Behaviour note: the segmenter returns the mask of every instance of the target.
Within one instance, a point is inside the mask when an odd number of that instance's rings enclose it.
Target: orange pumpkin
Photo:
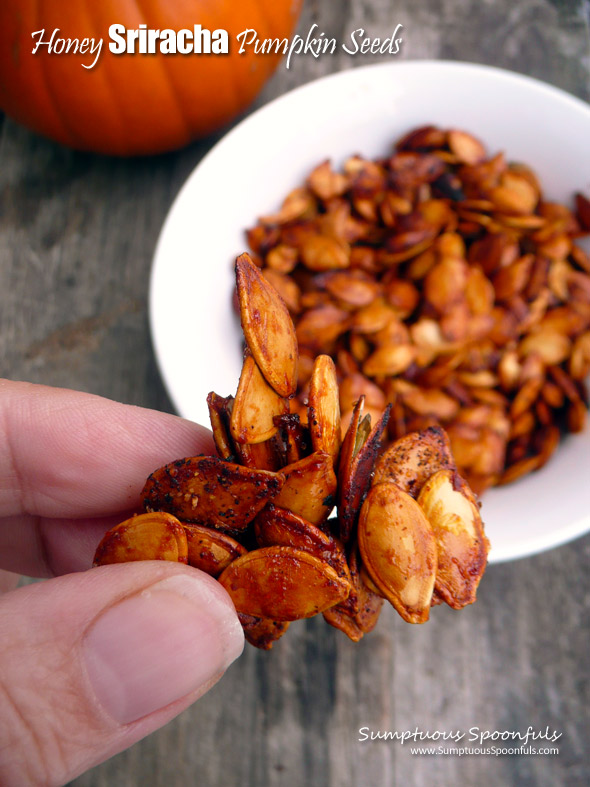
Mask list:
[[[35,0],[0,0],[0,108],[16,120],[57,141],[78,149],[120,155],[153,153],[176,149],[223,126],[250,104],[278,64],[277,54],[255,54],[251,46],[241,55],[236,35],[249,28],[256,30],[260,39],[289,37],[297,20],[302,0],[141,0],[52,0],[43,4]],[[114,54],[109,51],[109,26],[118,23],[135,30],[144,22],[149,29],[193,30],[195,24],[209,30],[224,29],[229,32],[229,54]],[[94,55],[48,53],[45,45],[35,55],[31,54],[36,41],[31,34],[44,29],[46,41],[57,27],[61,38],[103,40],[100,57],[92,70],[81,66],[93,62]]]

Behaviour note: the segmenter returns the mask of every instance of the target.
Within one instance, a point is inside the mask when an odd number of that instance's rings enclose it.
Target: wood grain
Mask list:
[[[320,619],[297,623],[271,653],[249,649],[210,693],[163,730],[74,781],[75,787],[180,787],[185,785],[255,787],[443,785],[581,785],[590,783],[589,741],[590,536],[535,558],[490,568],[484,579],[476,606],[459,614],[440,607],[427,627],[409,627],[388,610],[374,633],[356,646]],[[149,338],[146,296],[153,247],[171,201],[190,172],[215,141],[213,137],[176,154],[137,160],[117,160],[74,153],[42,140],[6,119],[0,126],[0,371],[3,376],[86,390],[118,400],[161,409],[172,408],[157,373]],[[386,0],[308,0],[298,29],[305,33],[312,24],[341,40],[359,26],[374,36],[389,36],[398,23],[404,24],[401,58],[444,58],[489,63],[539,77],[587,100],[590,96],[590,2],[586,0],[402,0],[394,4]],[[529,726],[561,731],[558,756],[452,757],[412,756],[409,745],[391,741],[358,742],[360,727],[385,730],[525,730]],[[380,60],[379,56],[352,58],[341,52],[333,56],[295,58],[289,70],[281,66],[256,105],[318,76]]]

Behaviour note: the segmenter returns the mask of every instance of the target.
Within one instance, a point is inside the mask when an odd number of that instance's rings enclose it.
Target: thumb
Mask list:
[[[0,597],[0,785],[59,785],[120,751],[167,722],[210,688],[243,649],[243,634],[232,603],[220,584],[200,571],[160,560],[107,566],[79,574],[73,574],[22,588]]]

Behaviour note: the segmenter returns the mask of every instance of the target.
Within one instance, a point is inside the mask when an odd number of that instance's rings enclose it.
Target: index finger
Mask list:
[[[0,517],[27,514],[35,516],[77,518],[102,516],[132,509],[139,505],[139,495],[148,475],[158,467],[181,457],[214,452],[210,430],[176,416],[111,401],[94,395],[24,383],[0,381]]]

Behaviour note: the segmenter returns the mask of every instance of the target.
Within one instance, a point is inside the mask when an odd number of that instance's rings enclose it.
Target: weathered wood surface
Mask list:
[[[287,638],[269,654],[250,649],[207,696],[160,732],[76,780],[77,787],[214,785],[380,787],[395,785],[582,785],[590,783],[589,677],[590,671],[590,536],[548,553],[516,563],[492,567],[483,582],[477,606],[458,615],[440,608],[426,627],[409,627],[391,612],[384,614],[376,631],[357,646],[318,619],[293,625]],[[176,192],[215,139],[195,144],[180,153],[142,160],[112,160],[68,152],[4,120],[0,130],[0,373],[7,377],[70,387],[149,407],[171,409],[158,375],[148,335],[146,297],[151,257],[160,226]],[[495,64],[538,77],[590,100],[590,2],[586,0],[343,0],[308,0],[299,29],[307,32],[312,22],[340,39],[360,25],[372,35],[388,35],[398,23],[404,24],[403,58],[444,58]],[[383,730],[525,730],[529,726],[561,731],[558,756],[448,757],[412,756],[407,742],[358,742],[360,727]],[[317,76],[378,59],[342,55],[296,58],[288,71],[281,66],[257,105]]]

